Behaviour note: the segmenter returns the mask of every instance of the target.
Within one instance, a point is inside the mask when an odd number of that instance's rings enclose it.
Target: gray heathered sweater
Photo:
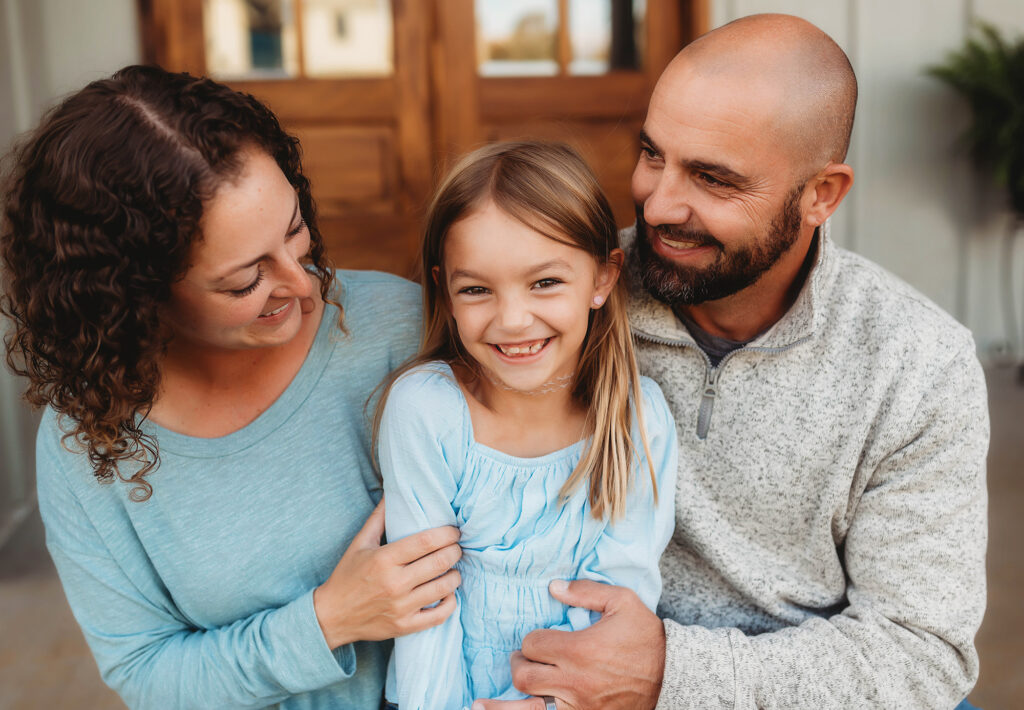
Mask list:
[[[952,709],[973,685],[979,670],[973,640],[984,612],[986,523],[985,460],[989,433],[984,379],[969,332],[916,291],[869,261],[832,245],[825,235],[817,261],[793,308],[775,325],[714,369],[670,309],[634,287],[630,318],[639,344],[640,369],[660,384],[676,418],[680,446],[676,530],[661,563],[665,586],[659,608],[667,638],[665,676],[658,708],[887,708]],[[633,242],[632,229],[623,232],[623,242]]]

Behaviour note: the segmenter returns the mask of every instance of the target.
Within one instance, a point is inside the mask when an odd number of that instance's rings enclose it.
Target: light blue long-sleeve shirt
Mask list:
[[[442,625],[397,639],[394,660],[388,674],[387,697],[403,710],[459,710],[478,698],[525,698],[512,684],[508,658],[529,632],[539,628],[583,629],[591,623],[590,611],[568,608],[550,596],[547,585],[554,579],[589,579],[632,588],[653,612],[662,586],[657,562],[673,530],[677,451],[674,423],[659,387],[650,379],[642,379],[643,414],[659,495],[656,503],[644,455],[634,473],[626,514],[613,524],[593,518],[584,484],[562,505],[558,494],[584,452],[584,442],[534,459],[512,456],[475,442],[466,402],[447,364],[431,363],[402,376],[391,389],[382,421],[378,448],[384,481],[388,540],[396,540],[423,529],[441,525],[459,526],[463,556],[457,566],[463,581],[456,593],[457,610]]]
[[[279,703],[281,708],[379,708],[389,644],[356,643],[329,650],[312,609],[312,590],[328,577],[379,498],[379,486],[373,473],[364,403],[381,379],[414,351],[418,339],[419,295],[415,285],[389,275],[364,272],[339,272],[347,335],[337,328],[338,310],[326,307],[316,338],[301,369],[284,393],[252,423],[227,436],[209,439],[180,435],[147,422],[146,431],[157,436],[162,464],[146,478],[154,485],[151,499],[138,504],[127,499],[131,487],[121,482],[98,484],[84,455],[63,449],[57,419],[51,410],[42,419],[37,441],[39,501],[50,549],[71,606],[106,681],[133,708],[255,708]]]

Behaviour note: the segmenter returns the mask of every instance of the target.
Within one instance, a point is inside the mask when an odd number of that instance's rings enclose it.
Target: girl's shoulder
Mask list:
[[[384,424],[391,423],[400,427],[433,431],[439,436],[449,433],[461,432],[465,428],[467,412],[464,398],[450,366],[442,361],[432,361],[418,365],[403,373],[395,380],[388,392],[384,412]]]
[[[447,403],[453,399],[462,399],[462,394],[451,367],[443,361],[431,361],[414,366],[400,375],[393,384],[389,396],[389,403],[394,396],[408,403],[423,399],[433,404]]]

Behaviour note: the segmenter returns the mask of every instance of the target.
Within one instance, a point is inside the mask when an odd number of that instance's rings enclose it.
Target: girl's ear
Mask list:
[[[440,266],[435,266],[430,270],[435,284],[440,295],[439,302],[451,313],[451,304],[448,289],[442,284],[442,276]]]
[[[622,249],[614,249],[609,254],[607,261],[598,265],[595,281],[595,287],[591,303],[591,307],[595,309],[599,308],[604,304],[620,276],[625,256]]]

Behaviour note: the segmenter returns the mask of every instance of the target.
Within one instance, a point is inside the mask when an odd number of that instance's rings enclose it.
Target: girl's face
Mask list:
[[[228,350],[273,346],[289,342],[299,331],[302,319],[300,300],[313,294],[313,278],[300,263],[310,248],[310,235],[300,213],[297,194],[272,158],[262,151],[252,150],[245,155],[239,177],[220,186],[212,199],[203,207],[202,236],[193,244],[186,276],[172,285],[168,316],[176,338],[205,347]]]
[[[461,342],[469,354],[501,384],[516,391],[529,392],[572,375],[576,370],[587,330],[590,310],[602,306],[618,278],[620,251],[605,265],[583,250],[551,239],[516,220],[489,201],[485,206],[455,223],[448,231],[445,244],[444,274],[434,273],[441,287],[446,289]]]

